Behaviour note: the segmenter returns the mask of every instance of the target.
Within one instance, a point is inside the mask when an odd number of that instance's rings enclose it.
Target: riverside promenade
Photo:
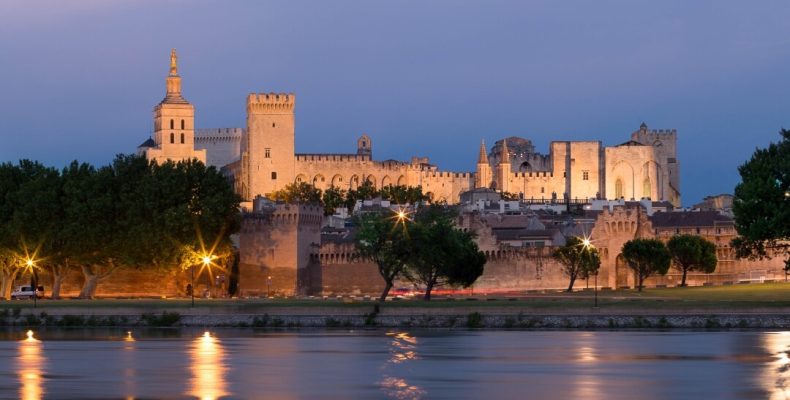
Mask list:
[[[586,290],[571,293],[552,292],[505,296],[437,297],[428,302],[414,298],[399,298],[380,303],[365,296],[306,298],[204,299],[196,299],[193,308],[190,299],[151,299],[39,300],[34,309],[32,301],[22,300],[0,302],[0,323],[10,327],[31,326],[87,327],[97,326],[202,327],[304,328],[313,327],[344,328],[387,327],[530,329],[660,329],[683,328],[710,329],[790,329],[790,283],[767,283],[709,287],[671,288],[595,292]]]

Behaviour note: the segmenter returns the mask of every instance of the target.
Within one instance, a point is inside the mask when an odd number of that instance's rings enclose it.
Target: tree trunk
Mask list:
[[[379,302],[384,302],[389,292],[393,286],[393,281],[391,280],[386,280],[385,283],[385,287],[379,299]]]
[[[682,287],[686,287],[686,286],[687,269],[682,267],[682,278],[680,286]]]
[[[426,301],[430,301],[431,299],[431,292],[437,280],[433,279],[428,282],[426,286],[426,290],[424,296],[424,300]]]
[[[570,275],[570,280],[569,285],[566,291],[568,292],[572,292],[573,291],[573,287],[576,279],[576,276],[574,275]]]
[[[51,299],[60,299],[60,293],[62,284],[64,277],[62,272],[57,270],[59,268],[52,268],[52,282]]]
[[[83,286],[79,295],[79,298],[84,299],[93,299],[98,285],[99,275],[95,273],[91,267],[86,266],[82,266],[81,269],[85,279]]]
[[[641,292],[642,292],[643,286],[643,282],[645,277],[641,274],[638,274],[638,291]]]
[[[16,269],[10,272],[4,271],[2,273],[2,279],[0,283],[0,295],[2,295],[2,298],[6,300],[10,299],[10,297],[12,290],[14,281],[18,272]]]

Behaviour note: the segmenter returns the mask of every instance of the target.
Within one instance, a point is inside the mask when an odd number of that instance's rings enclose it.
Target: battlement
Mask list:
[[[228,141],[240,141],[242,138],[244,130],[243,128],[214,128],[206,129],[195,129],[195,141],[199,143],[205,142]]]
[[[273,203],[257,205],[258,209],[253,212],[244,213],[243,218],[241,232],[246,233],[256,232],[269,229],[272,227],[281,227],[290,225],[297,226],[307,226],[320,227],[323,216],[323,209],[320,205],[306,204],[290,204]]]
[[[520,172],[512,173],[514,177],[518,178],[519,177],[523,178],[528,177],[542,177],[547,178],[545,177],[552,178],[553,176],[553,172],[549,171],[536,171],[534,172]]]
[[[275,112],[293,112],[295,101],[295,95],[292,93],[250,93],[247,98],[247,111],[250,112],[262,113]]]
[[[353,154],[303,154],[295,154],[296,161],[300,162],[362,162],[371,161],[371,156],[366,154],[365,155]]]

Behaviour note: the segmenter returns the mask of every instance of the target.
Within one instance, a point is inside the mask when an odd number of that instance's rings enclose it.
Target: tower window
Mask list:
[[[583,180],[589,180],[589,171],[583,171]]]
[[[276,125],[275,123],[272,123],[272,124],[273,129]]]
[[[175,143],[174,139],[175,139],[174,133],[171,132],[170,137],[170,144]]]
[[[181,128],[182,130],[185,129],[185,122],[182,118],[181,123]]]
[[[563,173],[563,178],[567,178],[567,173],[565,170]]]
[[[184,144],[185,142],[185,137],[183,133],[181,133],[180,138],[181,144]]]
[[[170,129],[174,129],[174,121],[172,118],[170,121]]]
[[[365,148],[366,146],[366,141],[362,141],[362,147]]]
[[[265,148],[265,155],[264,153],[265,158],[270,158],[271,154],[271,149],[269,148]]]
[[[272,173],[271,171],[271,178],[272,180],[276,180],[277,178],[277,173],[273,171]]]

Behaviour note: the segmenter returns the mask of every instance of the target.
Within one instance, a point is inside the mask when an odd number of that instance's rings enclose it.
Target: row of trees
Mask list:
[[[686,286],[687,272],[696,271],[711,273],[715,270],[717,263],[716,248],[714,244],[702,237],[691,235],[676,235],[671,238],[666,245],[662,241],[655,239],[635,239],[625,243],[622,249],[622,257],[635,276],[638,290],[642,290],[644,281],[652,275],[665,275],[672,264],[682,273],[681,286]],[[559,247],[554,251],[553,256],[563,267],[563,271],[570,279],[567,291],[572,291],[576,279],[584,279],[597,274],[600,267],[600,257],[597,249],[586,239],[571,236],[564,246]]]
[[[197,161],[158,164],[150,163],[143,157],[118,155],[110,165],[97,168],[85,163],[73,162],[61,170],[45,166],[37,162],[23,160],[16,164],[0,163],[0,270],[2,274],[2,296],[8,299],[15,277],[30,265],[47,270],[52,277],[52,298],[58,298],[64,275],[73,270],[81,271],[84,280],[80,298],[94,298],[98,283],[119,268],[171,269],[197,264],[207,253],[217,259],[231,253],[229,235],[237,231],[240,225],[238,209],[239,199],[226,179],[214,168]]]
[[[310,203],[321,203],[324,207],[325,215],[334,214],[336,208],[345,207],[351,211],[357,201],[378,198],[391,201],[396,204],[414,204],[430,200],[428,195],[423,194],[421,186],[412,187],[401,185],[389,185],[377,190],[370,181],[366,181],[355,189],[346,190],[333,186],[322,192],[321,190],[310,184],[303,182],[297,182],[286,185],[283,189],[274,192],[271,196],[274,200],[287,202]]]
[[[429,205],[412,215],[402,212],[394,213],[386,211],[363,214],[358,221],[359,229],[355,238],[355,244],[359,256],[374,261],[385,283],[385,287],[380,297],[380,301],[384,301],[396,280],[403,279],[425,287],[424,300],[430,300],[432,291],[437,287],[446,285],[451,286],[469,287],[482,275],[486,261],[485,254],[479,250],[472,233],[456,228],[457,215],[455,211],[447,207],[438,205]]]

